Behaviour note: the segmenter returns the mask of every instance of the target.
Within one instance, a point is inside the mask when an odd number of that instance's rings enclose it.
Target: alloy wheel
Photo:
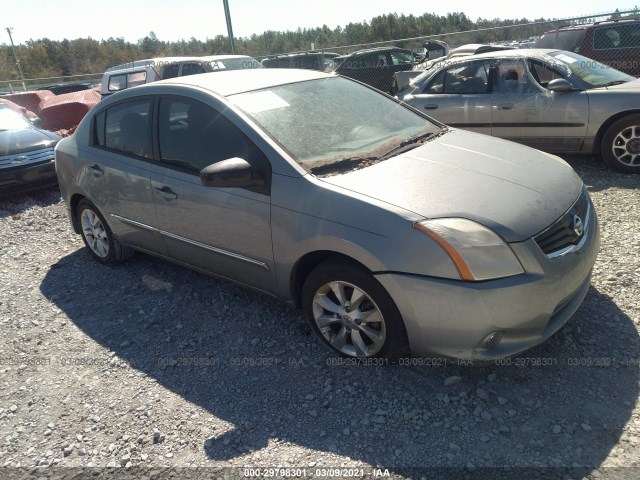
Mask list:
[[[341,281],[332,281],[321,286],[315,293],[312,307],[313,317],[320,332],[333,348],[346,355],[354,357],[371,357],[380,351],[384,345],[386,336],[386,325],[380,309],[366,292],[353,284]]]

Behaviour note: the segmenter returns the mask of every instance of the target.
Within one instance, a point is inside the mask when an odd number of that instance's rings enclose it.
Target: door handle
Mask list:
[[[171,188],[167,186],[162,186],[164,187],[157,187],[156,186],[155,191],[164,198],[168,200],[172,200],[177,199],[177,194],[171,190]]]
[[[95,164],[92,165],[87,168],[96,176],[100,176],[104,174],[104,172],[100,166],[101,165]]]
[[[433,110],[438,108],[438,105],[436,104],[428,104],[424,106],[424,109],[429,110]]]
[[[512,104],[505,104],[501,105],[498,105],[497,107],[498,109],[507,110],[513,109],[514,105]]]

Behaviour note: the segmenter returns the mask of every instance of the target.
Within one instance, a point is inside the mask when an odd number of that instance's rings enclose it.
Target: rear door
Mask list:
[[[221,160],[236,157],[244,158],[270,178],[270,165],[268,160],[243,132],[216,109],[202,102],[182,96],[161,96],[158,102],[158,126],[157,131],[158,163],[152,167],[151,184],[158,216],[160,230],[166,244],[169,256],[190,265],[271,293],[275,293],[275,283],[270,218],[270,191],[253,191],[241,188],[215,188],[202,186],[199,173],[202,168]]]
[[[151,131],[154,103],[152,95],[117,103],[97,113],[93,120],[92,144],[87,155],[80,180],[83,190],[91,195],[91,200],[103,214],[115,234],[125,243],[147,250],[164,254],[164,245],[157,231],[157,219],[150,179],[150,166],[153,161],[152,136]]]

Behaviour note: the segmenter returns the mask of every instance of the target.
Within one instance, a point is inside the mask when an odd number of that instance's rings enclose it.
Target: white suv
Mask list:
[[[165,79],[202,73],[231,70],[263,68],[260,62],[249,56],[239,55],[215,55],[217,56],[193,57],[165,57],[140,60],[115,66],[107,69],[103,76],[101,90],[101,95],[104,97],[121,90],[138,85]]]

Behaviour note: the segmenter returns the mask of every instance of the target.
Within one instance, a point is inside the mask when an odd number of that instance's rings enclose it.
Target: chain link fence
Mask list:
[[[259,58],[267,68],[306,68],[336,72],[359,80],[383,91],[391,91],[394,72],[424,67],[424,60],[447,54],[457,47],[469,44],[487,44],[515,48],[549,48],[567,50],[575,52],[636,76],[640,76],[640,11],[633,10],[514,25],[510,24],[483,27],[481,21],[474,30],[433,34],[425,36],[323,48],[310,52],[289,52]],[[19,80],[0,81],[0,101],[30,118],[42,128],[66,135],[72,131],[86,112],[100,100],[99,86],[102,76],[102,72],[94,74]]]
[[[312,68],[339,73],[351,77],[387,92],[391,90],[394,72],[423,68],[426,60],[446,55],[457,47],[472,44],[485,44],[511,48],[546,48],[572,51],[635,76],[640,76],[640,11],[628,10],[601,14],[513,25],[482,27],[467,31],[443,33],[424,36],[325,48],[312,52],[295,52],[268,57],[262,62],[266,66],[293,68]],[[317,59],[314,66],[305,65],[309,56]]]

